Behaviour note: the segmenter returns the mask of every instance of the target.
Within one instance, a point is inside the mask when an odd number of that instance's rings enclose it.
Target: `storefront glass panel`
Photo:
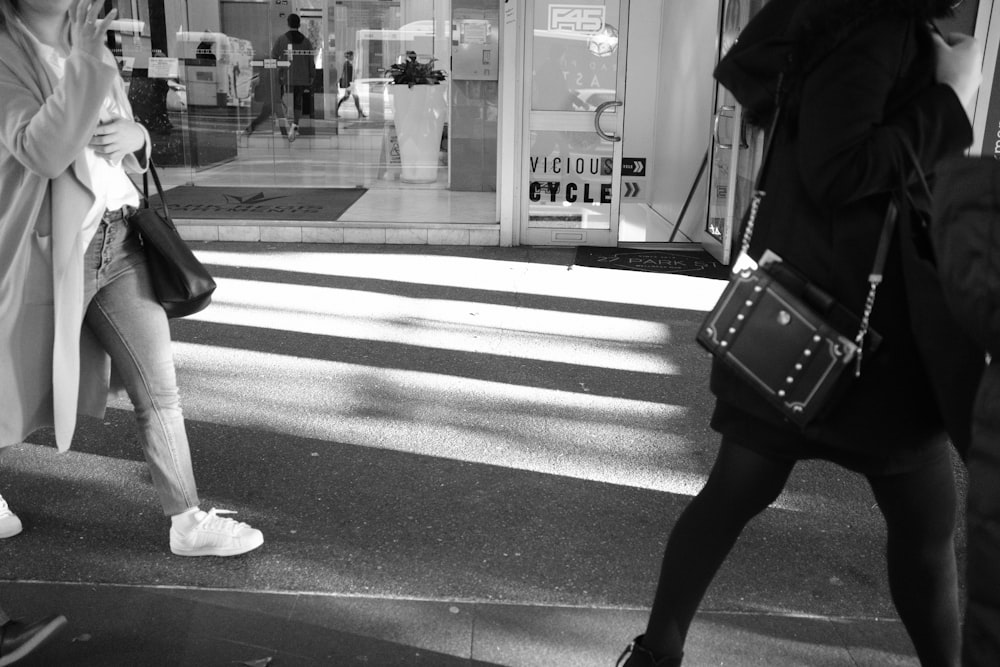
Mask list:
[[[621,103],[624,82],[618,74],[626,46],[620,40],[627,14],[627,0],[582,0],[573,4],[543,0],[527,2],[527,12],[530,17],[527,59],[532,75],[528,102],[527,193],[522,241],[532,244],[563,243],[609,245],[617,238],[618,200],[614,175],[620,161]]]
[[[554,130],[536,130],[531,133],[531,157],[529,190],[530,210],[529,228],[570,228],[600,230],[610,230],[610,207],[612,195],[612,176],[613,156],[610,147],[591,131],[577,132]]]
[[[438,192],[426,200],[439,207],[446,192],[481,193],[478,197],[463,197],[464,208],[452,209],[451,221],[496,223],[499,0],[105,0],[120,13],[108,40],[121,64],[135,113],[152,134],[154,158],[167,186],[286,188],[357,188],[367,192],[412,190],[411,205],[392,210],[371,205],[357,207],[375,220],[420,218],[420,192]],[[403,89],[389,84],[385,70],[408,59],[407,53],[445,73],[443,83]],[[430,94],[407,106],[396,97],[413,91]],[[292,14],[298,17],[298,34],[289,33]]]

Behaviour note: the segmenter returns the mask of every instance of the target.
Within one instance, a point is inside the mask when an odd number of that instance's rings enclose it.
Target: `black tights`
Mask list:
[[[954,539],[956,504],[953,472],[948,457],[942,457],[937,463],[905,474],[868,478],[886,522],[889,583],[894,603],[924,667],[956,667],[959,663],[960,631]],[[724,440],[705,486],[681,514],[669,536],[643,646],[660,656],[680,656],[692,620],[707,589],[746,524],[778,498],[795,463],[765,457]]]

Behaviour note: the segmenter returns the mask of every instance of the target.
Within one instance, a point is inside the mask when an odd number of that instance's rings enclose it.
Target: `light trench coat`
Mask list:
[[[84,324],[82,224],[96,200],[83,152],[98,125],[99,114],[106,96],[111,94],[131,120],[131,110],[115,60],[108,50],[102,60],[74,50],[67,62],[64,80],[57,84],[37,56],[29,37],[17,26],[0,26],[0,448],[21,442],[37,428],[54,425],[58,450],[68,450],[79,413],[103,418],[107,402],[111,372],[110,358]],[[147,132],[145,155],[128,155],[122,163],[127,171],[141,172],[147,169],[150,145]]]

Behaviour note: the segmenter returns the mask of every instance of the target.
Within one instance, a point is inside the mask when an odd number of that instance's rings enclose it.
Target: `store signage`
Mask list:
[[[623,176],[646,176],[646,158],[624,157],[622,160],[622,167],[621,171]]]
[[[159,78],[163,79],[178,78],[179,68],[179,61],[177,58],[159,57],[150,57],[148,60],[148,78]]]
[[[586,33],[594,33],[602,29],[605,24],[605,6],[585,6],[569,4],[551,4],[549,8],[549,24],[548,29],[554,31],[564,31]]]
[[[637,198],[640,192],[640,187],[639,183],[632,181],[623,181],[623,198]]]
[[[566,183],[554,182],[532,181],[529,185],[529,199],[533,202],[547,201],[551,203],[559,202],[572,203],[589,203],[610,204],[612,200],[612,183],[584,183],[570,182]]]
[[[571,155],[567,157],[533,156],[530,159],[532,174],[536,173],[559,175],[607,176],[613,174],[613,158],[609,156]]]
[[[995,159],[1000,160],[1000,67],[995,69],[992,87],[988,90],[989,98],[986,113],[986,122],[984,136],[984,141],[981,151],[981,156],[991,156]]]

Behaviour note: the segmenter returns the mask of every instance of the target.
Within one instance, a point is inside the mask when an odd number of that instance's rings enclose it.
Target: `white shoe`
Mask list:
[[[261,546],[264,540],[261,531],[254,529],[247,524],[218,515],[236,513],[228,510],[218,510],[214,508],[208,512],[198,510],[194,516],[195,524],[184,532],[172,526],[170,533],[170,547],[173,554],[184,556],[233,556],[248,552]]]
[[[0,495],[0,538],[6,538],[14,536],[18,534],[22,531],[22,525],[20,520],[17,515],[12,512],[4,499]]]
[[[292,123],[289,128],[288,133],[288,139],[289,143],[294,142],[297,137],[298,133],[298,124]]]

